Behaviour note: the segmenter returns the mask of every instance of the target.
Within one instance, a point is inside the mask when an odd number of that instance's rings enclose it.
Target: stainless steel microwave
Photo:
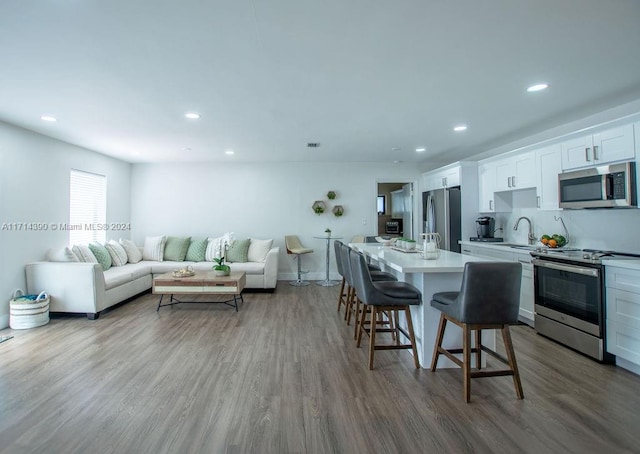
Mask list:
[[[559,204],[560,208],[578,209],[583,208],[610,208],[637,207],[636,195],[635,162],[627,162],[618,164],[607,165],[581,170],[558,174],[559,186]]]

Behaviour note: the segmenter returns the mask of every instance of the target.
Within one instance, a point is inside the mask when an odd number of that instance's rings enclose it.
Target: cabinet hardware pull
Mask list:
[[[593,157],[594,161],[597,161],[598,160],[597,151],[598,147],[594,145],[593,148]]]
[[[588,148],[585,148],[585,158],[587,162],[590,162],[591,161],[589,155],[589,153],[590,147],[586,147]]]
[[[491,210],[495,209],[493,207],[493,200],[489,200],[489,209]]]
[[[512,187],[516,187],[515,178],[517,177],[513,176],[512,177]]]
[[[540,208],[541,204],[540,203],[540,196],[536,196],[537,202],[537,208]]]

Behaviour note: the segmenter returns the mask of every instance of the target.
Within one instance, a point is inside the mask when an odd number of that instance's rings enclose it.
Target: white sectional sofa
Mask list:
[[[144,260],[139,262],[113,267],[105,271],[99,263],[65,262],[34,262],[26,265],[26,280],[28,293],[38,293],[43,290],[51,296],[50,312],[85,313],[89,319],[96,319],[103,310],[150,289],[152,285],[153,276],[185,267],[190,264],[195,270],[212,270],[213,262],[192,262],[154,261]],[[274,290],[277,282],[279,247],[272,247],[267,254],[264,262],[229,263],[233,271],[244,271],[246,275],[246,288]]]

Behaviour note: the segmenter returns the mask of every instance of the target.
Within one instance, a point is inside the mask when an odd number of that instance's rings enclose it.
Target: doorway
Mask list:
[[[413,215],[414,205],[413,188],[414,184],[410,182],[377,183],[377,192],[378,196],[377,203],[378,208],[377,225],[377,235],[381,236],[413,238]]]

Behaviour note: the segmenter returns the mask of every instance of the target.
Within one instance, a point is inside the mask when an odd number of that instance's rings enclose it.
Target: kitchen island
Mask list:
[[[411,306],[411,311],[421,368],[430,368],[440,315],[440,311],[432,308],[430,304],[431,298],[434,293],[446,291],[459,291],[466,262],[484,262],[495,261],[490,258],[468,256],[449,251],[441,250],[437,260],[426,260],[420,257],[420,253],[409,253],[396,250],[390,247],[372,243],[351,243],[350,246],[359,251],[376,263],[384,270],[395,275],[399,281],[410,283],[420,290],[422,294],[422,304],[418,306]],[[454,324],[448,323],[443,344],[444,348],[462,348],[462,330]],[[490,348],[495,350],[495,332],[484,330],[482,336],[483,344]],[[438,364],[439,368],[458,367],[445,357],[441,356]],[[486,355],[482,357],[484,364]],[[401,325],[406,323],[401,319]],[[472,362],[476,357],[472,355]]]

